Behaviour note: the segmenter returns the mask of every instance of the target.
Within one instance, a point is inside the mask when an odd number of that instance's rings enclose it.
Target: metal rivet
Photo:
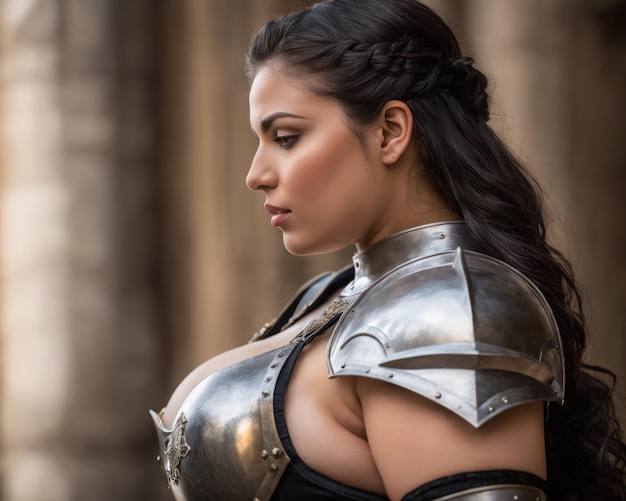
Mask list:
[[[439,237],[439,239],[445,239],[445,234],[440,234]]]
[[[394,377],[394,374],[392,373],[387,376],[390,378],[390,379]]]
[[[271,468],[272,471],[278,471],[279,468],[278,467],[276,464],[271,464],[270,468]]]
[[[263,398],[264,397],[268,397],[270,394],[270,392],[266,390],[265,389],[262,393]]]
[[[161,461],[161,459],[160,455],[157,455],[156,457],[156,461],[159,462]]]
[[[272,380],[272,376],[266,376],[265,379],[266,382],[270,382]]]
[[[282,352],[277,353],[276,357],[277,356],[279,358],[283,357],[284,356],[284,352],[280,351]]]
[[[389,343],[385,343],[385,348],[389,348],[390,347]]]
[[[371,369],[369,368],[368,369],[367,368],[365,372],[367,373],[370,373],[371,371]]]
[[[261,501],[260,498],[256,498],[256,496],[253,501]]]
[[[275,448],[272,449],[272,455],[274,458],[278,458],[281,454],[281,450],[280,449],[275,447]]]
[[[488,410],[489,412],[493,412],[494,410],[494,408],[493,407],[489,407]]]
[[[270,366],[270,368],[275,368],[280,364],[276,363],[272,363]]]
[[[516,500],[520,499],[519,498],[518,495],[514,495],[513,499]]]
[[[360,267],[360,264],[357,260],[355,263],[355,267],[358,268]]]
[[[266,459],[268,456],[268,452],[266,450],[262,450],[261,454],[261,458]]]
[[[438,392],[435,394],[435,398],[440,399],[442,395],[440,394],[442,393]]]
[[[346,367],[346,363],[342,363],[340,366],[341,369],[342,367],[342,369]]]
[[[507,396],[503,396],[502,398],[502,402],[504,403],[508,403],[508,398]]]

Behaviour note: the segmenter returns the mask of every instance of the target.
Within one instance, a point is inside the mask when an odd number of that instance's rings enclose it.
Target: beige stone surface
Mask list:
[[[156,21],[149,1],[122,3],[99,0],[51,2],[6,0],[0,10],[2,41],[2,184],[0,240],[1,247],[2,393],[2,499],[8,501],[155,500],[168,495],[155,460],[156,451],[147,410],[158,399],[166,377],[162,358],[163,332],[159,321],[156,228],[158,172],[155,150],[155,71],[154,36]]]

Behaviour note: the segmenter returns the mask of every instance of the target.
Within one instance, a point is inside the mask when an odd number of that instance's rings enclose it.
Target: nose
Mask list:
[[[261,146],[259,146],[250,166],[246,179],[246,185],[252,190],[267,190],[276,186],[277,178],[275,170],[271,167],[271,163],[263,151]]]

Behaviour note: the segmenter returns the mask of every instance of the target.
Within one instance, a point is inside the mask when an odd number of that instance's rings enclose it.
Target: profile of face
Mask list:
[[[376,125],[360,127],[358,136],[337,100],[317,95],[306,87],[306,79],[288,76],[271,65],[264,65],[259,69],[252,83],[249,96],[251,128],[260,141],[245,182],[250,189],[263,191],[265,195],[265,207],[271,216],[272,225],[282,230],[284,246],[294,255],[305,255],[335,251],[356,242],[358,248],[365,248],[390,233],[394,218],[393,207],[399,196],[397,176],[385,161],[391,153],[380,146],[384,143],[383,134]]]

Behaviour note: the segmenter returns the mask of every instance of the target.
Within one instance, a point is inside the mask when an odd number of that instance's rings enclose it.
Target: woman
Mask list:
[[[611,389],[589,373],[581,358],[586,343],[579,295],[567,261],[546,243],[541,206],[533,182],[488,126],[486,79],[461,52],[453,34],[436,14],[414,0],[333,0],[267,23],[253,40],[247,54],[251,126],[260,143],[246,180],[250,189],[264,191],[271,224],[282,231],[285,248],[297,255],[330,252],[354,243],[356,250],[353,267],[313,279],[249,344],[207,361],[185,379],[160,415],[152,413],[160,438],[160,459],[175,497],[180,500],[393,500],[626,499],[624,479],[626,452],[611,400]]]

